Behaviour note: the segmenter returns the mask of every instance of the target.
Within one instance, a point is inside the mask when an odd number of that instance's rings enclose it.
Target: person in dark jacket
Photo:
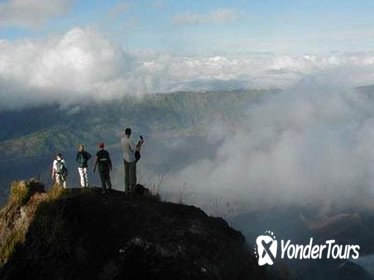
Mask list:
[[[109,152],[104,149],[104,143],[99,144],[99,146],[100,150],[96,153],[96,159],[93,172],[95,172],[97,166],[99,172],[102,188],[102,193],[106,194],[107,186],[109,191],[111,190],[112,186],[110,178],[110,172],[112,169],[112,164]]]
[[[76,156],[76,160],[78,164],[78,170],[80,177],[80,183],[82,188],[84,188],[88,187],[88,177],[87,173],[88,161],[91,157],[91,156],[92,155],[85,151],[84,146],[83,144],[80,144],[78,148],[78,151]]]

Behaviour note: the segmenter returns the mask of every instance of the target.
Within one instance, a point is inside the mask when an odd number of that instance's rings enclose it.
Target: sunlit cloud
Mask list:
[[[261,101],[250,104],[242,122],[234,127],[222,121],[205,128],[206,141],[212,145],[220,144],[213,157],[204,158],[192,163],[175,175],[172,185],[182,182],[196,188],[196,192],[215,194],[230,200],[246,199],[248,208],[266,207],[268,205],[288,205],[329,207],[342,204],[353,205],[359,200],[361,206],[368,205],[374,196],[374,184],[372,172],[374,157],[374,114],[372,109],[374,101],[370,95],[363,94],[351,89],[344,89],[316,80],[311,81],[305,80],[278,94],[265,95]],[[201,203],[197,194],[194,202]]]
[[[42,40],[36,40],[0,41],[0,95],[3,101],[1,105],[2,109],[56,102],[61,103],[78,103],[87,99],[96,101],[117,99],[127,95],[138,95],[176,91],[227,90],[249,88],[263,89],[270,88],[288,88],[303,80],[315,80],[319,82],[328,82],[341,87],[355,87],[374,83],[374,55],[370,53],[339,53],[324,55],[277,55],[269,53],[259,53],[236,55],[196,56],[182,56],[152,52],[128,52],[95,29],[76,27],[65,33]]]

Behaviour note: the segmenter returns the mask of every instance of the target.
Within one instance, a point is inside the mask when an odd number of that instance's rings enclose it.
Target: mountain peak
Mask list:
[[[223,219],[210,217],[196,207],[164,202],[143,197],[137,198],[128,198],[121,192],[114,191],[105,195],[101,194],[100,189],[92,188],[86,190],[76,189],[64,190],[53,188],[46,193],[42,184],[33,180],[13,183],[8,203],[0,212],[0,227],[2,259],[3,266],[0,272],[0,279],[18,279],[26,277],[32,279],[210,279],[264,279],[263,274],[259,269],[254,258],[246,247],[245,240],[241,233],[232,229]]]

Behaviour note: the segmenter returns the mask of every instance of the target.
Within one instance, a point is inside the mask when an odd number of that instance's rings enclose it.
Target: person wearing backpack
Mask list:
[[[55,160],[53,161],[52,172],[52,176],[51,174],[52,180],[53,180],[59,185],[66,189],[67,187],[67,182],[68,170],[67,170],[65,161],[63,158],[61,153],[57,153],[56,156]]]
[[[104,143],[99,144],[99,146],[100,150],[96,153],[96,159],[93,172],[95,173],[96,169],[97,166],[98,168],[99,174],[101,182],[102,188],[102,193],[105,194],[106,192],[107,186],[109,191],[113,188],[112,187],[110,176],[110,172],[112,169],[112,164],[109,152],[104,149]]]
[[[91,157],[91,156],[92,155],[85,151],[84,146],[83,144],[80,144],[78,148],[79,149],[76,156],[76,160],[78,164],[78,170],[80,177],[80,183],[82,188],[84,188],[88,187],[88,177],[87,173],[88,161]]]
[[[143,137],[141,135],[139,141],[136,146],[131,137],[131,132],[132,134],[131,128],[125,128],[125,136],[121,140],[121,144],[123,151],[124,175],[125,193],[130,195],[134,192],[137,181],[136,170],[136,164],[140,157],[140,151],[144,141]]]

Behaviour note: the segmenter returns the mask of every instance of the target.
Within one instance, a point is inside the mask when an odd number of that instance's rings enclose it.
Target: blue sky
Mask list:
[[[197,1],[143,0],[132,1],[32,0],[0,0],[0,99],[4,101],[0,106],[0,110],[47,103],[76,104],[88,98],[99,102],[129,95],[137,95],[186,90],[195,91],[252,88],[289,88],[303,81],[316,81],[338,87],[354,87],[374,84],[374,16],[374,1],[362,0],[260,0],[201,0]]]
[[[165,0],[149,1],[90,1],[56,0],[50,1],[24,0],[25,3],[29,2],[36,9],[23,8],[15,1],[4,1],[0,2],[0,39],[13,40],[28,38],[43,38],[58,33],[63,33],[74,27],[91,27],[96,28],[128,50],[141,50],[177,53],[185,54],[267,52],[292,54],[334,52],[339,51],[371,51],[374,43],[374,18],[372,14],[374,7],[374,1],[364,0],[268,0],[254,1],[236,0],[230,1],[226,0],[170,1]],[[46,6],[45,13],[39,14],[47,2],[53,3],[56,10]]]

